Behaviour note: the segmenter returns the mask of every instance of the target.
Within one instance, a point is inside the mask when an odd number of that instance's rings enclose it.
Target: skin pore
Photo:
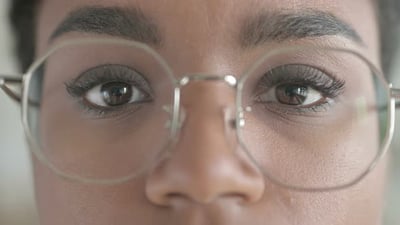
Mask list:
[[[113,186],[76,183],[58,177],[34,158],[35,186],[40,217],[42,225],[65,224],[105,225],[114,224],[124,225],[133,224],[149,225],[174,224],[196,225],[205,224],[221,225],[250,224],[254,225],[277,224],[315,225],[319,224],[340,225],[360,224],[371,225],[380,225],[385,176],[385,161],[381,162],[374,171],[357,184],[344,190],[328,192],[298,192],[281,187],[265,179],[257,167],[243,154],[233,154],[220,125],[221,118],[212,116],[212,111],[226,104],[226,90],[217,85],[200,84],[188,87],[182,100],[189,115],[184,133],[180,138],[173,157],[160,163],[150,171],[131,181]],[[356,49],[377,65],[380,59],[378,33],[373,3],[368,0],[314,0],[310,1],[292,0],[177,0],[163,1],[133,0],[104,0],[100,1],[82,0],[42,0],[38,7],[37,56],[43,55],[52,44],[78,37],[107,37],[116,35],[145,42],[154,48],[164,58],[177,75],[199,72],[213,74],[240,74],[262,53],[274,47],[303,44],[324,45]],[[149,19],[151,30],[145,34],[128,30],[102,29],[108,31],[102,33],[89,24],[60,28],[60,24],[67,25],[86,15],[81,10],[90,7],[105,9],[114,8],[131,10]],[[332,28],[319,32],[312,27],[291,30],[289,34],[273,32],[251,35],[241,29],[248,20],[251,24],[275,29],[284,25],[284,19],[290,20],[285,15],[309,15],[310,12],[326,12],[324,26]],[[260,17],[263,22],[257,23],[250,19],[259,14],[268,15]],[[329,14],[344,22],[339,27]],[[299,21],[306,23],[313,20],[309,17]],[[311,17],[318,17],[319,13],[314,13]],[[255,134],[255,142],[261,134]],[[274,21],[269,23],[264,20]]]

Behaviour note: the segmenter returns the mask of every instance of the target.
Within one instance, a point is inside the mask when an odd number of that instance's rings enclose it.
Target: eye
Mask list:
[[[269,109],[282,110],[286,113],[292,112],[298,114],[296,113],[316,112],[327,109],[330,105],[336,101],[338,96],[341,95],[344,89],[345,82],[337,78],[331,74],[312,66],[300,64],[287,64],[270,69],[257,83],[255,94],[255,101],[262,104]]]
[[[131,84],[123,82],[109,82],[104,84],[98,85],[93,88],[87,92],[84,98],[87,102],[93,105],[101,107],[111,107],[122,106],[126,104],[135,103],[139,103],[143,102],[149,98],[148,94]]]
[[[149,83],[143,74],[128,66],[115,64],[105,64],[90,69],[84,72],[78,77],[70,82],[66,82],[66,91],[81,106],[85,113],[91,113],[88,115],[93,115],[99,118],[121,115],[125,113],[131,113],[137,109],[142,108],[145,103],[149,103],[153,101],[153,93]]]
[[[291,83],[281,84],[273,87],[267,92],[258,96],[260,101],[265,103],[270,102],[278,102],[278,103],[290,106],[295,106],[308,107],[326,101],[326,98],[318,91],[306,85]]]

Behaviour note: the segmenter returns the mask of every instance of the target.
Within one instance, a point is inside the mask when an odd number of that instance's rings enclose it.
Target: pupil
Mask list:
[[[111,83],[104,84],[101,88],[101,92],[105,103],[110,106],[119,106],[125,104],[129,102],[132,96],[132,86],[122,82],[109,82]]]
[[[291,105],[299,105],[303,104],[307,97],[308,93],[308,87],[306,86],[297,85],[289,84],[283,84],[285,85],[281,85],[276,88],[276,96],[279,102],[284,104]]]

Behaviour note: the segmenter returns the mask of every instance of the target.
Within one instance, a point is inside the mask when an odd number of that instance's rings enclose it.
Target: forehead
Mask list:
[[[373,4],[371,0],[284,0],[167,0],[154,1],[144,0],[103,0],[99,1],[87,0],[72,0],[68,1],[58,0],[42,0],[39,13],[38,40],[38,55],[49,47],[48,40],[59,24],[73,11],[81,8],[90,6],[130,8],[136,8],[141,10],[145,16],[150,18],[158,28],[162,31],[165,48],[172,50],[178,46],[181,54],[188,55],[184,51],[196,52],[197,56],[205,55],[211,52],[225,51],[232,55],[236,53],[229,52],[244,22],[255,15],[266,12],[301,12],[305,10],[316,10],[330,13],[347,23],[360,35],[366,45],[366,52],[372,61],[377,62],[379,57],[378,31]],[[349,44],[344,41],[343,45]]]

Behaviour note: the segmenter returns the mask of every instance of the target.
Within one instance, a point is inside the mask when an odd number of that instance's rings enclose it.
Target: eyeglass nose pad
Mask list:
[[[170,119],[166,121],[164,126],[165,128],[170,130],[174,129],[174,130],[170,132],[171,137],[169,137],[173,139],[177,139],[176,136],[178,136],[181,129],[186,119],[186,112],[184,108],[179,108],[177,124],[175,125],[173,125],[173,110],[172,106],[166,105],[163,106],[163,111],[164,111],[170,115],[169,117]],[[174,126],[176,127],[171,127]]]
[[[222,108],[222,115],[224,120],[225,128],[225,134],[227,135],[231,132],[241,128],[245,126],[245,120],[244,116],[245,112],[251,112],[252,108],[248,106],[244,110],[241,106],[234,110],[230,107],[226,107]],[[175,142],[177,141],[180,131],[186,119],[186,113],[185,109],[181,107],[179,110],[179,116],[176,127],[174,132],[171,132],[171,139]],[[172,106],[164,105],[162,110],[169,114],[170,114],[170,119],[166,121],[164,125],[165,129],[172,129],[172,117],[173,111]]]
[[[236,137],[236,131],[239,127],[243,127],[245,123],[244,120],[244,114],[242,110],[239,111],[238,116],[236,110],[231,107],[225,107],[221,109],[221,113],[224,123],[224,129],[226,138]],[[174,144],[179,138],[180,132],[186,120],[187,116],[186,110],[182,106],[179,110],[179,116],[176,127],[173,129],[177,129],[173,132],[171,132],[171,138]],[[162,110],[169,114],[170,114],[170,118],[172,118],[173,111],[171,106],[164,105]],[[172,129],[172,119],[170,119],[164,124],[165,129]],[[239,116],[239,118],[235,117]]]
[[[224,122],[224,132],[227,139],[228,139],[233,130],[234,132],[236,128],[236,124],[235,113],[232,109],[228,107],[224,107],[223,109],[222,107],[222,114]]]
[[[239,129],[240,129],[245,126],[245,111],[240,107],[230,108],[232,107],[227,107],[223,109],[223,115],[225,123],[225,138],[228,143],[229,144],[231,149],[235,151],[240,151],[244,150],[239,135]],[[248,107],[244,110],[248,111],[251,111],[251,107]],[[247,155],[248,154],[245,150],[245,154]]]
[[[249,106],[247,106],[244,110],[242,107],[238,107],[237,110],[235,117],[229,121],[229,124],[232,129],[236,129],[236,130],[244,127],[245,125],[245,113],[247,112],[251,112],[252,110],[253,109]]]

